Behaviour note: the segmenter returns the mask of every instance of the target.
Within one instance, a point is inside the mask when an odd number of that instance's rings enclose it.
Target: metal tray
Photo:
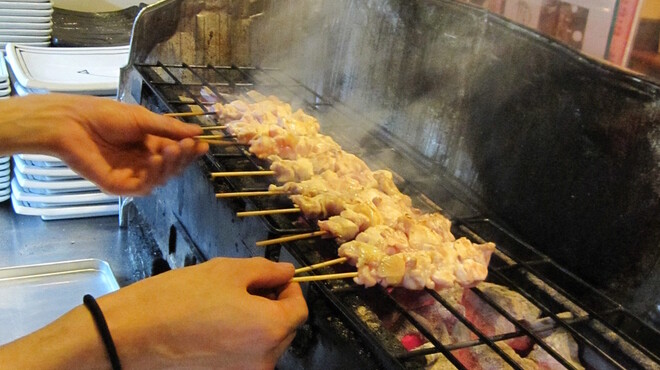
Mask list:
[[[81,304],[84,294],[91,294],[96,297],[118,290],[119,286],[107,262],[96,259],[85,259],[68,261],[0,268],[0,345],[7,343],[41,328],[75,307]]]

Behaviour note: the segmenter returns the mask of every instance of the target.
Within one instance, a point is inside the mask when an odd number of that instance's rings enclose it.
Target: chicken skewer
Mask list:
[[[410,198],[401,193],[393,183],[391,173],[373,172],[358,158],[342,150],[331,138],[318,133],[319,124],[300,110],[296,112],[300,120],[290,120],[291,112],[290,106],[274,100],[262,99],[262,106],[253,112],[245,102],[238,101],[222,106],[221,115],[234,121],[227,122],[228,130],[241,141],[249,144],[249,151],[257,157],[271,159],[271,169],[284,185],[269,187],[283,194],[292,193],[290,197],[306,216],[318,219],[320,231],[264,241],[258,245],[268,245],[317,236],[334,236],[340,244],[339,254],[359,268],[355,281],[371,287],[377,283],[385,285],[400,285],[413,289],[429,288],[440,289],[450,286],[455,282],[467,287],[486,278],[489,257],[494,247],[492,243],[476,245],[464,238],[455,241],[449,229],[449,221],[435,215],[425,215],[411,206]]]

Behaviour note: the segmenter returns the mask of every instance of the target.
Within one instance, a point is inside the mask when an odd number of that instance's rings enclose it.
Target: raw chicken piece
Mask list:
[[[290,197],[294,204],[297,205],[306,216],[313,219],[325,219],[340,214],[344,209],[344,203],[340,194],[330,193],[322,194],[312,197],[308,197],[301,195],[292,195]]]
[[[376,246],[388,255],[399,253],[410,249],[410,247],[406,235],[402,232],[385,225],[376,225],[368,228],[357,236],[355,240]]]
[[[285,160],[275,155],[267,157],[272,162],[270,169],[275,172],[275,176],[278,182],[282,183],[291,182],[299,182],[310,178],[314,175],[312,162],[306,158],[300,158],[296,160]]]
[[[342,243],[353,240],[360,231],[358,225],[346,218],[338,216],[333,216],[326,220],[322,220],[317,223],[320,229],[328,232],[336,238],[337,242]]]

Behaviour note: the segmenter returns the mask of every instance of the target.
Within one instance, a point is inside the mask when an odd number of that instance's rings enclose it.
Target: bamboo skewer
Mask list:
[[[219,130],[226,129],[227,127],[227,125],[216,125],[214,126],[199,126],[204,130]]]
[[[311,238],[319,236],[323,236],[329,234],[325,231],[321,230],[322,231],[317,231],[308,233],[292,235],[277,238],[266,240],[256,242],[256,246],[265,246],[282,243],[286,242]]]
[[[282,191],[270,191],[256,191],[238,192],[216,193],[216,198],[229,198],[238,197],[259,196],[263,196],[280,195],[289,194]]]
[[[240,142],[222,140],[212,139],[207,139],[198,137],[197,140],[205,142],[211,145],[232,146],[236,145],[243,146],[248,145],[250,144],[238,143]]]
[[[237,212],[237,217],[243,217],[260,216],[280,214],[285,214],[298,213],[302,211],[296,207],[297,208],[275,209],[265,210],[251,211],[247,211]]]
[[[195,136],[192,138],[200,140],[213,139],[223,139],[227,138],[227,136],[222,134],[216,134],[212,135],[201,135]]]
[[[333,265],[342,263],[347,261],[347,257],[341,257],[336,259],[323,262],[299,268],[295,270],[295,274],[297,274],[310,271],[316,269]]]
[[[165,113],[164,116],[173,117],[188,117],[195,116],[210,115],[214,115],[218,113],[213,111],[211,112],[181,112]]]
[[[346,273],[342,273],[322,275],[316,275],[297,277],[292,278],[290,282],[302,282],[317,281],[326,280],[339,279],[354,278],[358,276],[358,272],[350,272]]]
[[[212,178],[223,177],[229,177],[252,176],[261,176],[274,175],[276,172],[269,170],[258,170],[256,171],[239,171],[217,172],[213,172],[210,174]]]

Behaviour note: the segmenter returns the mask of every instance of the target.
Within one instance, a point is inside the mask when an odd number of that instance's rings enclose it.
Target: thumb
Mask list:
[[[154,113],[140,106],[131,106],[134,109],[133,114],[137,123],[143,133],[167,138],[175,140],[178,140],[193,136],[202,134],[203,130],[199,126],[182,122],[177,119]]]
[[[250,265],[249,270],[243,277],[249,290],[278,288],[288,284],[291,279],[294,275],[294,266],[289,263],[273,262],[264,258],[259,257],[248,260]]]

